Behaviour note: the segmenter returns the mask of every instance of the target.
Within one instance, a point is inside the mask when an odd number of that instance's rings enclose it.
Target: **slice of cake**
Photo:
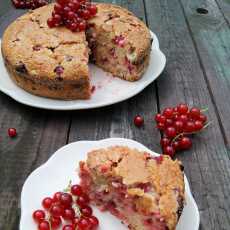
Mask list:
[[[151,47],[151,36],[149,30],[143,22],[136,17],[129,11],[119,6],[109,4],[105,4],[97,4],[98,12],[96,16],[89,21],[90,27],[87,32],[87,37],[91,50],[93,59],[98,66],[118,77],[130,81],[135,81],[141,78],[149,63]]]
[[[96,205],[103,211],[109,211],[123,222],[129,229],[136,230],[175,230],[181,213],[183,209],[184,197],[184,181],[183,168],[180,162],[171,160],[171,158],[167,156],[154,157],[147,153],[125,147],[115,146],[104,149],[98,149],[88,153],[88,157],[86,162],[80,162],[80,170],[79,174],[81,179],[81,185],[88,194],[92,203]]]
[[[64,27],[49,28],[47,24],[47,20],[50,16],[53,8],[53,4],[32,11],[22,16],[12,23],[5,31],[2,41],[2,52],[6,66],[13,80],[21,87],[27,91],[34,94],[47,97],[63,99],[86,99],[90,98],[90,87],[88,61],[88,56],[89,50],[85,35],[85,32],[80,32],[74,33]]]

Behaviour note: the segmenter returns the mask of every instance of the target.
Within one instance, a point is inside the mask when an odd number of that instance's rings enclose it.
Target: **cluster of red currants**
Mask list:
[[[53,198],[47,197],[42,200],[42,206],[47,211],[41,210],[37,210],[33,212],[33,218],[38,225],[38,230],[54,230],[59,228],[63,225],[62,230],[94,230],[98,228],[99,222],[97,218],[91,214],[93,214],[92,208],[89,205],[89,198],[82,190],[81,185],[73,185],[69,187],[69,192],[58,192],[54,194]]]
[[[97,9],[96,5],[87,0],[56,0],[57,3],[54,5],[54,9],[52,13],[52,17],[48,19],[47,23],[50,28],[56,27],[62,25],[64,25],[69,29],[74,32],[77,31],[83,31],[86,29],[87,25],[87,20],[91,19],[93,17],[97,14]]]
[[[15,7],[15,8],[20,9],[35,9],[43,6],[49,3],[48,2],[47,0],[12,0],[12,2]]]
[[[189,136],[191,134],[197,133],[207,126],[207,118],[200,109],[193,107],[190,110],[186,104],[180,104],[173,108],[165,108],[162,114],[158,114],[155,116],[155,120],[157,123],[157,128],[164,134],[160,142],[162,147],[163,153],[167,155],[174,156],[175,151],[186,150],[192,147],[192,142]]]

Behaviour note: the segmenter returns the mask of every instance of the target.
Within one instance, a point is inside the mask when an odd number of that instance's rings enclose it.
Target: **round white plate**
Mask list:
[[[31,230],[36,228],[31,216],[34,210],[41,208],[41,200],[45,197],[53,194],[58,191],[62,191],[68,184],[70,180],[74,183],[78,183],[79,179],[76,171],[80,160],[84,160],[88,157],[86,153],[94,149],[107,147],[117,145],[127,146],[131,148],[136,148],[142,151],[146,151],[157,157],[158,154],[150,150],[138,142],[129,139],[117,138],[111,138],[98,141],[80,141],[65,146],[60,149],[43,165],[30,174],[23,187],[21,197],[21,213],[20,230]],[[186,203],[180,220],[176,229],[179,230],[198,230],[199,224],[199,214],[197,206],[191,194],[188,181],[185,176],[185,191]],[[94,214],[100,219],[100,226],[99,230],[127,230],[127,228],[116,218],[107,212],[101,212],[96,208],[94,206]]]
[[[0,53],[0,91],[8,95],[15,100],[23,104],[38,108],[56,110],[77,110],[95,108],[109,105],[120,102],[129,98],[137,94],[156,79],[164,69],[166,62],[165,55],[161,51],[159,47],[159,43],[157,38],[155,34],[151,33],[153,38],[152,48],[150,62],[149,66],[144,75],[140,80],[135,82],[131,82],[125,81],[115,77],[92,64],[90,64],[91,80],[91,84],[95,86],[95,90],[92,95],[91,99],[87,100],[75,100],[67,101],[51,99],[41,97],[33,95],[25,91],[16,85],[11,79],[8,74],[3,61],[2,55]]]

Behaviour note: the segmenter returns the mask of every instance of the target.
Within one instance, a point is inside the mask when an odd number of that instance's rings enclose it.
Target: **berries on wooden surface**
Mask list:
[[[14,128],[10,128],[9,127],[8,132],[9,137],[16,137],[17,135],[17,130]]]
[[[89,204],[89,198],[87,194],[83,190],[81,186],[77,184],[73,185],[70,183],[68,187],[64,191],[66,192],[56,192],[51,199],[51,197],[45,197],[41,203],[44,210],[37,210],[33,212],[32,217],[37,225],[37,230],[56,230],[60,229],[65,230],[95,230],[99,227],[99,222],[97,218],[93,215],[93,211]]]
[[[73,32],[80,31],[85,31],[87,27],[87,21],[92,18],[97,14],[97,6],[89,1],[77,0],[56,0],[56,4],[55,4],[53,9],[52,14],[48,20],[47,19],[47,23],[50,28],[57,27],[61,25],[65,26]]]
[[[190,110],[188,105],[182,103],[173,108],[169,107],[165,108],[162,113],[155,114],[155,120],[157,124],[157,128],[162,132],[164,136],[161,139],[160,143],[164,154],[166,154],[172,157],[177,151],[190,149],[192,147],[192,143],[191,139],[188,135],[194,134],[202,130],[208,126],[207,119],[206,115],[202,113],[206,110],[201,110],[196,107],[192,107]]]
[[[134,122],[134,123],[136,127],[140,127],[144,124],[144,120],[142,116],[138,115],[136,117],[135,115]]]

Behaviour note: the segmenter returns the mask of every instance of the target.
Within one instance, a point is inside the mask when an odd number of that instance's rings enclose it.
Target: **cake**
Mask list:
[[[81,179],[81,185],[88,194],[92,203],[99,207],[100,210],[104,211],[108,210],[112,214],[118,218],[131,230],[175,230],[180,216],[183,209],[184,199],[184,193],[185,187],[184,182],[183,167],[179,161],[173,161],[169,156],[163,155],[155,157],[146,152],[142,152],[135,149],[131,149],[127,147],[119,146],[113,146],[106,149],[97,149],[88,153],[87,160],[80,162],[80,168],[79,175]]]
[[[89,99],[91,94],[90,77],[88,63],[90,58],[95,64],[116,76],[125,80],[132,81],[140,79],[148,65],[149,61],[151,42],[151,37],[149,31],[143,22],[142,22],[126,9],[112,4],[97,3],[98,12],[96,16],[89,20],[89,27],[86,32],[72,32],[64,27],[49,28],[47,24],[47,20],[50,16],[53,9],[53,4],[48,5],[29,12],[15,20],[6,30],[2,39],[2,53],[6,67],[11,77],[18,86],[31,93],[37,95],[51,98],[64,99]]]

